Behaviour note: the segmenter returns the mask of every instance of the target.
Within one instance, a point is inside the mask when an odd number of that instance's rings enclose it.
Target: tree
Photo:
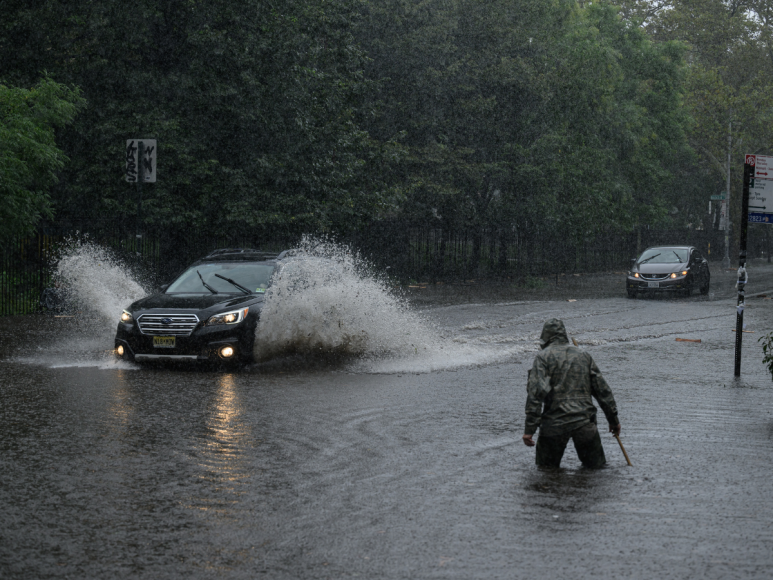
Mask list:
[[[0,84],[0,242],[6,243],[15,237],[31,234],[42,217],[53,217],[53,207],[49,189],[58,181],[58,172],[64,168],[67,158],[56,145],[55,129],[71,123],[84,102],[78,89],[71,89],[46,77],[30,89],[8,86]]]
[[[353,228],[380,210],[382,187],[367,174],[387,149],[371,141],[353,120],[366,86],[361,75],[364,56],[352,40],[350,30],[355,13],[353,0],[149,0],[129,5],[115,0],[80,3],[46,0],[31,7],[20,1],[10,1],[0,33],[0,67],[11,78],[26,80],[30,71],[45,68],[81,87],[90,105],[64,136],[63,147],[73,160],[53,197],[61,213],[77,217],[118,216],[131,220],[136,212],[136,193],[123,179],[122,150],[126,138],[157,138],[159,166],[157,183],[144,189],[144,218],[147,223],[178,229],[217,227],[220,231],[273,230],[292,232]]]
[[[770,9],[767,2],[750,2],[735,0],[676,0],[643,2],[639,0],[625,1],[625,10],[632,22],[640,23],[656,42],[683,42],[687,48],[687,72],[685,106],[693,121],[687,136],[699,159],[695,182],[705,184],[701,196],[705,202],[709,192],[716,193],[726,190],[730,180],[732,216],[736,224],[740,218],[737,202],[740,198],[741,180],[729,177],[742,175],[743,153],[766,153],[773,145],[773,131],[771,125],[773,110],[773,54],[770,43],[771,34]]]
[[[603,228],[630,228],[638,218],[648,223],[665,223],[680,194],[681,167],[695,162],[685,136],[689,120],[682,105],[684,73],[683,48],[677,43],[652,43],[641,29],[629,26],[611,5],[593,3],[581,8],[572,2],[542,1],[499,1],[482,3],[469,0],[410,2],[403,0],[370,0],[358,36],[371,60],[365,73],[380,87],[379,117],[366,127],[374,137],[389,138],[403,130],[410,155],[402,170],[407,201],[404,207],[414,217],[444,225],[529,229],[550,227],[559,235],[581,236]]]

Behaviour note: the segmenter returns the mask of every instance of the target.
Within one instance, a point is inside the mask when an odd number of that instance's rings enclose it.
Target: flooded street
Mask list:
[[[111,349],[115,325],[93,326],[83,319],[38,316],[0,318],[0,578],[358,578],[379,579],[452,578],[768,578],[773,562],[773,385],[756,339],[773,328],[773,299],[748,297],[741,380],[733,380],[735,308],[732,274],[712,271],[713,294],[709,297],[626,299],[621,277],[614,291],[571,288],[511,299],[465,293],[465,303],[414,297],[416,312],[433,332],[432,350],[420,342],[394,356],[352,357],[290,354],[234,371],[140,366],[114,360]],[[560,471],[541,471],[534,465],[534,450],[523,446],[525,382],[545,319],[563,318],[569,334],[593,355],[616,396],[630,468],[611,434],[602,434],[609,467],[599,471],[583,470],[570,444]],[[747,295],[773,290],[773,268],[751,267]]]

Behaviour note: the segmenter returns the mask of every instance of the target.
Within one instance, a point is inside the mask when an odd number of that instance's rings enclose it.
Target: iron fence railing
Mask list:
[[[625,270],[636,253],[653,244],[695,245],[714,261],[724,256],[722,231],[688,229],[668,231],[644,229],[634,233],[604,232],[578,239],[568,238],[559,232],[510,229],[446,229],[420,224],[409,224],[396,219],[375,221],[364,230],[337,237],[397,281],[461,281],[479,278],[496,279],[518,279],[559,274]],[[43,226],[35,236],[17,240],[3,248],[0,254],[0,315],[26,314],[40,310],[42,293],[51,283],[57,252],[68,239],[86,237],[92,242],[112,249],[127,265],[127,271],[142,270],[145,278],[160,284],[168,281],[191,262],[217,248],[230,247],[247,247],[277,252],[298,244],[299,236],[268,228],[243,231],[223,231],[213,234],[168,228],[147,228],[140,238],[116,221],[106,220]],[[750,258],[759,257],[767,253],[767,233],[750,228]]]

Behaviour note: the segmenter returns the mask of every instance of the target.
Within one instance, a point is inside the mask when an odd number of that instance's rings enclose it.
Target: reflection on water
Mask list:
[[[130,387],[126,375],[126,371],[122,369],[117,369],[114,378],[115,387],[113,390],[114,396],[108,409],[111,420],[109,423],[114,430],[124,432],[128,431],[133,416],[135,412],[135,407],[132,400]]]
[[[248,429],[244,420],[242,406],[234,374],[226,374],[219,377],[216,394],[207,411],[205,431],[197,446],[197,455],[199,459],[199,465],[203,470],[200,478],[220,491],[216,498],[202,501],[201,509],[224,509],[238,500],[230,494],[239,495],[243,492],[239,489],[249,476],[249,472],[245,452],[247,445]],[[223,491],[231,493],[224,496]]]

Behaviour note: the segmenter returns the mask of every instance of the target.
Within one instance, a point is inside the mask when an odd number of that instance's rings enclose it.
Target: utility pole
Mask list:
[[[138,193],[136,230],[135,233],[137,251],[140,251],[142,235],[142,189],[145,178],[144,158],[145,148],[143,141],[138,141],[138,173],[136,185]]]

